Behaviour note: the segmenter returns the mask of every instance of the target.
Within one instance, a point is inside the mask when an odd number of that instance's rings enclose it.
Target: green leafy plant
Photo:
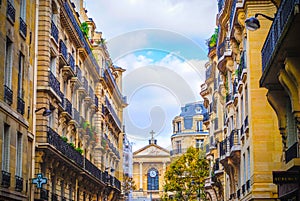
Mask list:
[[[84,22],[82,23],[80,29],[81,27],[81,30],[86,37],[88,38],[89,29],[88,24],[87,22]]]
[[[75,146],[73,142],[70,142],[69,145],[74,148],[75,148]]]
[[[65,136],[61,136],[61,139],[65,142],[69,141],[67,140],[69,139]]]
[[[216,46],[217,45],[218,33],[219,32],[217,27],[216,29],[215,27],[215,31],[213,35],[207,40],[207,44],[209,48],[212,48]]]
[[[78,146],[75,150],[81,154],[83,153],[83,149],[79,147]]]

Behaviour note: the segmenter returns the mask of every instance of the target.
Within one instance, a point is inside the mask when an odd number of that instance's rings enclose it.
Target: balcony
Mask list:
[[[5,102],[9,105],[11,105],[13,101],[13,92],[8,86],[4,85],[4,98]]]
[[[239,199],[241,195],[240,189],[238,189],[237,192],[237,198]]]
[[[89,96],[94,100],[92,101],[96,100],[93,98],[95,97],[93,88],[90,86],[89,87]]]
[[[109,114],[112,118],[117,126],[120,130],[122,129],[121,126],[121,122],[115,111],[113,107],[109,101],[107,97],[105,97],[105,104],[104,113],[105,115]]]
[[[64,110],[68,113],[71,118],[72,116],[72,103],[66,98],[64,98]]]
[[[61,39],[59,42],[59,49],[60,57],[62,58],[64,66],[65,64],[66,66],[68,59],[68,53],[67,48],[65,44]]]
[[[208,85],[205,83],[201,85],[201,88],[200,95],[203,96],[207,95],[209,93],[208,89]]]
[[[95,94],[95,98],[94,101],[97,109],[98,107],[99,109],[99,100],[97,96]]]
[[[109,64],[106,64],[105,70],[104,77],[103,77],[105,82],[109,84],[111,84],[113,91],[114,95],[115,95],[121,99],[122,99],[122,95],[116,82],[114,76],[113,76],[111,71],[109,67]]]
[[[86,37],[84,36],[82,32],[79,24],[79,20],[76,20],[76,19],[70,6],[68,2],[64,2],[63,5],[64,8],[68,16],[71,23],[75,30],[77,35],[83,44],[83,46],[85,50],[93,65],[91,66],[94,66],[97,73],[100,74],[100,68],[95,58],[92,53],[89,42],[88,42]]]
[[[16,180],[16,183],[15,190],[19,192],[23,191],[23,178],[18,176],[15,176]]]
[[[249,193],[250,190],[250,180],[247,180],[246,183],[246,188]]]
[[[2,171],[2,177],[1,186],[5,188],[6,188],[10,187],[11,173],[7,172],[3,170]]]
[[[212,75],[213,69],[213,65],[210,65],[206,70],[206,80],[208,80]]]
[[[24,111],[25,103],[23,99],[19,97],[18,96],[17,107],[17,111],[22,115],[24,115]]]
[[[244,120],[244,125],[243,123],[244,129],[244,133],[248,133],[249,132],[249,128],[248,115],[247,115]]]
[[[242,194],[246,194],[245,193],[246,187],[245,189],[246,186],[244,185],[246,184],[242,185]]]
[[[238,130],[232,130],[229,137],[229,144],[230,152],[239,151],[240,151],[240,139],[239,132],[236,131]]]
[[[286,163],[287,163],[292,160],[292,159],[297,158],[299,157],[298,142],[295,142],[293,145],[288,148],[285,152],[285,157]]]
[[[283,63],[287,55],[286,51],[290,53],[288,55],[297,55],[296,53],[300,52],[300,41],[297,39],[300,33],[300,29],[299,12],[296,11],[299,9],[299,0],[282,0],[274,19],[262,49],[261,51],[262,63],[262,69],[263,73],[260,81],[260,85],[264,87],[273,86],[279,82],[277,76],[278,72],[282,69],[282,66],[277,63]]]
[[[78,165],[82,167],[83,167],[83,156],[78,152],[71,146],[62,139],[59,134],[57,134],[54,130],[49,127],[48,126],[47,137],[47,142],[51,145],[52,145],[66,157],[71,160],[75,162]]]
[[[15,9],[12,3],[8,0],[7,1],[7,11],[6,15],[9,20],[10,21],[12,22],[10,23],[14,23],[15,21]]]
[[[218,0],[218,11],[220,12],[222,9],[224,5],[224,1],[226,0]]]
[[[76,124],[80,125],[80,114],[74,107],[73,110],[73,119],[78,123]]]
[[[73,161],[76,164],[87,172],[92,175],[100,181],[104,182],[106,181],[102,171],[87,159],[85,158],[70,145],[63,140],[58,133],[57,133],[52,129],[48,126],[47,135],[47,142],[51,145],[64,156],[69,160]],[[119,188],[118,185],[119,182],[116,178],[114,186]]]
[[[84,76],[82,80],[84,89],[86,92],[87,94],[89,91],[88,82],[86,78]]]
[[[53,21],[51,21],[51,35],[54,39],[57,44],[58,42],[58,40],[59,32],[57,27]]]
[[[227,153],[227,141],[228,141],[226,137],[224,140],[220,142],[220,158],[224,159],[226,157]]]
[[[57,94],[55,95],[61,98],[62,91],[61,93],[60,89],[60,83],[56,78],[54,74],[50,71],[49,72],[49,85],[52,90]]]
[[[20,17],[20,25],[19,29],[20,33],[23,38],[26,38],[27,34],[27,26],[25,21]]]
[[[225,38],[224,41],[217,46],[217,47],[218,64],[217,64],[219,71],[225,73],[226,69],[226,62],[227,58],[231,57],[232,52],[230,48],[230,42],[229,38]]]

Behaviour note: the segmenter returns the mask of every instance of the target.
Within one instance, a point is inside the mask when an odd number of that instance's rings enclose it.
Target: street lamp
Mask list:
[[[245,21],[246,28],[251,31],[254,31],[260,28],[260,23],[258,19],[257,18],[259,15],[262,16],[267,19],[271,21],[272,21],[275,19],[273,18],[261,13],[256,13],[254,17],[253,16],[249,18],[248,17]]]
[[[42,107],[35,110],[36,113],[40,111],[40,110],[44,110],[42,115],[44,116],[48,116],[52,114],[52,113],[55,109],[55,107],[54,106],[50,104],[50,108],[49,109],[45,107]]]

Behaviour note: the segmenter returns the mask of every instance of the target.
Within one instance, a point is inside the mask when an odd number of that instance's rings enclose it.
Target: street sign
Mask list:
[[[32,179],[32,183],[35,184],[36,184],[37,188],[40,188],[38,189],[42,188],[42,185],[47,183],[47,178],[44,178],[42,174],[40,173],[38,173],[37,176],[37,178]]]

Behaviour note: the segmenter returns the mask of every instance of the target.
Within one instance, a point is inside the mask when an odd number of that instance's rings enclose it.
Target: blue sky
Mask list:
[[[217,9],[217,1],[213,0],[123,0],[98,1],[86,0],[85,4],[89,15],[95,21],[98,31],[102,31],[114,64],[126,69],[123,78],[123,94],[127,96],[129,105],[124,111],[124,120],[127,135],[134,144],[134,151],[146,145],[150,136],[149,131],[154,130],[160,146],[167,148],[171,144],[170,137],[172,133],[172,119],[180,113],[180,107],[187,103],[200,100],[200,85],[204,82],[205,74],[204,66],[207,61],[207,48],[205,42],[214,32]]]

